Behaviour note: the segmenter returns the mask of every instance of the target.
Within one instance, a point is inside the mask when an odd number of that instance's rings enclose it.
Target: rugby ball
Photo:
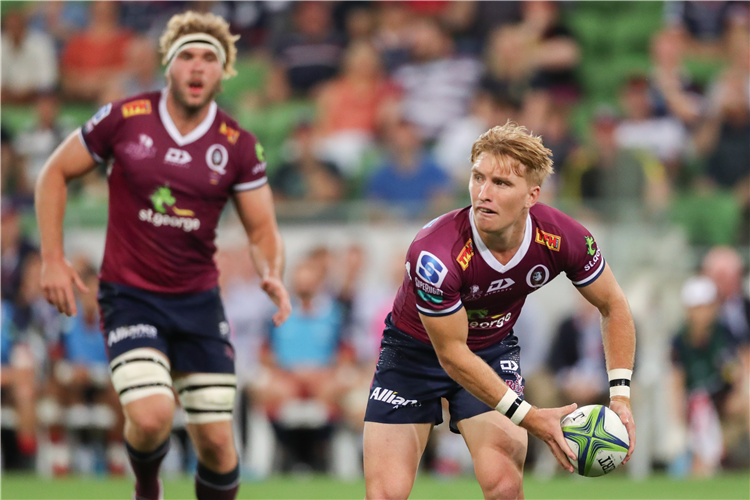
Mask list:
[[[573,453],[577,456],[576,460],[569,459],[579,475],[589,477],[598,477],[610,472],[620,465],[627,454],[629,447],[629,439],[626,427],[621,421],[617,414],[604,405],[589,405],[579,408],[562,419],[561,424],[564,436]]]

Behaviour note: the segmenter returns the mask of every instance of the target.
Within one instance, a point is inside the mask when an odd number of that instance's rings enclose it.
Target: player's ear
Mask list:
[[[540,186],[536,185],[537,186],[531,186],[529,189],[526,202],[526,208],[530,208],[537,203],[540,195]]]

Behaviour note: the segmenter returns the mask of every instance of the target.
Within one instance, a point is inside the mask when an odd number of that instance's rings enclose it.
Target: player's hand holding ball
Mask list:
[[[577,458],[569,460],[580,476],[595,477],[609,473],[630,457],[634,444],[629,437],[629,430],[615,411],[602,405],[588,405],[576,410],[565,417],[561,424],[563,433],[568,444],[575,454]],[[624,415],[629,416],[632,425],[632,415],[628,404],[618,402],[625,409],[620,409]]]
[[[564,407],[556,408],[541,408],[533,407],[520,424],[523,427],[531,434],[545,442],[549,447],[555,457],[563,468],[572,473],[575,469],[571,464],[575,456],[564,436],[561,428],[559,424],[561,419],[567,414],[576,409],[577,405],[574,403]]]

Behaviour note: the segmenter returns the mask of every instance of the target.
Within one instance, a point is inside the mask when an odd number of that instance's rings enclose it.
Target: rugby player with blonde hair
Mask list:
[[[366,413],[364,436],[364,462],[367,499],[407,499],[432,427],[443,422],[441,398],[448,399],[451,431],[462,434],[472,456],[477,479],[486,499],[514,499],[523,497],[522,479],[527,447],[527,432],[546,442],[563,469],[574,471],[568,458],[575,458],[564,438],[559,420],[576,408],[575,404],[553,409],[537,409],[524,400],[518,341],[512,330],[527,296],[564,272],[581,294],[601,311],[604,346],[611,388],[611,406],[627,427],[631,445],[625,460],[629,460],[635,445],[635,428],[629,400],[636,337],[629,307],[592,234],[573,219],[557,210],[537,202],[543,181],[553,170],[550,150],[524,128],[510,122],[483,133],[472,146],[469,188],[472,205],[437,217],[419,232],[407,252],[404,280],[387,320]]]
[[[125,441],[136,478],[135,500],[163,499],[163,488],[157,474],[167,452],[175,407],[174,391],[187,415],[187,430],[198,454],[195,491],[199,500],[232,500],[239,489],[239,464],[231,425],[236,388],[234,353],[218,288],[214,238],[220,214],[231,196],[250,241],[251,255],[262,280],[261,287],[279,308],[273,319],[277,325],[285,321],[291,310],[288,293],[282,283],[283,249],[266,174],[263,147],[213,102],[223,79],[233,76],[237,36],[231,35],[227,22],[215,15],[187,12],[171,18],[159,43],[168,82],[165,90],[146,93],[105,105],[80,129],[67,138],[48,160],[36,184],[36,205],[43,260],[42,284],[47,300],[68,316],[77,314],[72,287],[86,288],[64,255],[63,226],[68,181],[92,171],[98,163],[108,163],[109,211],[99,295],[102,329],[110,363],[112,383],[119,394],[126,418]]]

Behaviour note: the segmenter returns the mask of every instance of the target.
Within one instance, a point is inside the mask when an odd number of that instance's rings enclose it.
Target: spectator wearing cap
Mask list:
[[[46,34],[28,30],[28,19],[26,13],[20,8],[14,8],[3,18],[2,53],[2,104],[25,103],[32,102],[38,93],[53,90],[57,82],[58,74],[58,69],[53,40]]]
[[[682,288],[681,298],[686,311],[686,322],[674,338],[672,344],[672,380],[673,408],[678,427],[686,431],[692,474],[700,476],[709,476],[717,472],[724,452],[724,445],[721,422],[727,400],[736,378],[738,365],[732,346],[731,334],[718,320],[719,305],[717,287],[709,277],[697,276],[689,279]]]

